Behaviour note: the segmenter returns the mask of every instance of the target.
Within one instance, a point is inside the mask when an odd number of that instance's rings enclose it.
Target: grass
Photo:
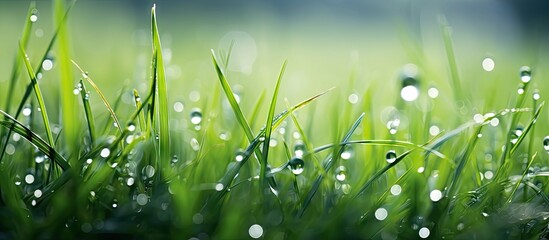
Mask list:
[[[61,1],[55,1],[56,28],[41,59],[27,54],[35,4],[30,5],[10,79],[5,104],[1,104],[0,205],[0,238],[103,238],[108,236],[128,238],[270,239],[363,238],[387,239],[408,238],[513,238],[539,239],[549,237],[548,146],[543,137],[549,132],[543,92],[532,87],[544,77],[537,67],[516,69],[516,75],[504,77],[514,86],[520,84],[520,91],[511,88],[505,107],[490,101],[482,105],[463,87],[448,23],[441,19],[441,33],[449,70],[450,102],[426,92],[427,86],[421,81],[442,73],[428,68],[426,59],[418,70],[426,75],[405,74],[406,81],[421,92],[419,97],[409,102],[398,96],[385,108],[386,101],[377,99],[375,83],[363,92],[347,91],[360,81],[353,72],[348,86],[344,83],[294,104],[285,98],[282,86],[294,84],[285,80],[284,73],[293,66],[283,62],[269,102],[264,102],[270,90],[252,89],[259,97],[250,108],[231,83],[229,67],[234,41],[227,50],[212,51],[212,73],[217,73],[218,85],[202,95],[201,108],[188,110],[192,119],[177,119],[177,113],[171,110],[171,92],[163,50],[155,5],[151,12],[151,43],[148,90],[142,94],[130,84],[113,97],[102,93],[102,89],[109,88],[93,81],[90,73],[79,66],[69,47],[70,33],[66,27],[69,8]],[[42,74],[50,51],[57,52],[55,71],[59,77]],[[60,96],[41,91],[45,84],[60,85]],[[132,105],[120,103],[124,93],[132,97]],[[15,92],[18,86],[27,86],[21,98]],[[435,105],[445,111],[425,107]],[[39,67],[31,67],[38,58]],[[482,98],[492,97],[489,91]]]

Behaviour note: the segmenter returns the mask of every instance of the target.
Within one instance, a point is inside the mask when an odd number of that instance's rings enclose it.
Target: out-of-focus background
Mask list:
[[[368,88],[373,89],[374,99],[391,104],[399,95],[399,74],[405,64],[414,62],[425,77],[421,81],[423,94],[429,85],[439,88],[441,101],[452,101],[447,59],[440,27],[440,19],[444,17],[452,29],[452,36],[462,85],[473,97],[473,104],[479,111],[496,109],[481,109],[488,94],[497,94],[495,107],[505,108],[518,82],[518,69],[523,65],[533,66],[535,76],[541,74],[548,65],[549,47],[549,4],[544,1],[390,1],[327,0],[317,1],[208,1],[156,1],[159,25],[165,58],[168,63],[167,74],[171,101],[183,101],[186,107],[199,106],[218,82],[210,56],[210,49],[225,53],[234,44],[228,69],[229,80],[240,95],[245,110],[253,106],[261,90],[271,91],[282,63],[287,59],[289,64],[281,89],[281,96],[293,103],[334,86],[338,94],[329,98],[345,98],[354,91],[359,96]],[[76,3],[69,17],[71,56],[89,73],[111,101],[123,86],[134,87],[144,93],[148,87],[148,74],[151,55],[150,11],[153,1],[100,1],[82,0]],[[1,0],[0,6],[0,101],[2,107],[13,62],[29,1]],[[36,64],[53,33],[52,7],[50,1],[37,1],[38,17],[28,51],[31,61]],[[43,88],[47,91],[58,91],[56,75],[44,73]],[[481,64],[485,58],[493,59],[495,65],[492,71],[485,71]],[[535,79],[534,86],[549,93],[549,85],[543,84],[543,79]],[[23,83],[16,87],[17,94],[22,94]],[[124,101],[131,104],[131,98],[125,96]],[[25,85],[29,79],[21,78]]]

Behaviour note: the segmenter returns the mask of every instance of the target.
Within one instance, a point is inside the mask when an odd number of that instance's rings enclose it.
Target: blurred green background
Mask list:
[[[360,102],[367,88],[371,90],[377,111],[394,104],[399,95],[399,74],[406,63],[413,63],[419,66],[421,81],[421,96],[425,96],[427,87],[436,86],[440,92],[441,109],[434,108],[434,115],[445,121],[443,111],[453,100],[449,83],[448,65],[439,24],[439,17],[444,15],[451,27],[459,72],[464,89],[470,93],[473,108],[464,114],[469,119],[473,113],[497,110],[507,107],[511,94],[515,94],[518,81],[518,70],[523,64],[534,68],[534,88],[540,88],[542,94],[549,91],[549,86],[535,76],[542,76],[549,57],[548,32],[548,4],[542,1],[443,1],[394,1],[390,2],[330,0],[296,2],[290,1],[209,1],[156,1],[164,55],[168,62],[167,71],[170,103],[183,101],[186,112],[193,107],[202,107],[218,82],[211,60],[210,49],[226,52],[231,42],[235,42],[228,73],[229,79],[240,96],[247,115],[263,89],[270,95],[282,62],[288,58],[289,64],[281,89],[281,97],[289,99],[292,104],[331,87],[338,87],[331,96],[320,100],[325,107],[328,101],[350,104],[346,101],[349,94],[357,93]],[[153,1],[96,1],[82,0],[77,2],[69,17],[70,41],[72,58],[88,71],[110,101],[114,101],[123,86],[145,92],[149,85],[148,76],[151,55],[150,24],[150,11]],[[0,2],[0,87],[0,107],[4,104],[11,68],[29,1],[4,1]],[[53,33],[51,1],[37,1],[38,18],[28,52],[32,62],[36,64]],[[42,85],[45,92],[56,93],[58,79],[54,69],[45,73]],[[486,56],[495,60],[495,69],[490,72],[483,71],[481,63]],[[21,95],[29,79],[22,77],[16,89],[16,96]],[[130,95],[122,98],[126,104],[133,104]],[[46,104],[57,106],[51,99]]]

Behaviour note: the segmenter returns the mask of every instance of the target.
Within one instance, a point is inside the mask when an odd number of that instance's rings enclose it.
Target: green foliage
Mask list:
[[[446,52],[454,101],[445,102],[435,97],[422,96],[409,102],[399,98],[382,114],[374,83],[363,93],[340,98],[348,89],[330,89],[293,105],[286,99],[284,106],[277,100],[285,94],[281,85],[287,62],[282,65],[269,102],[265,102],[266,90],[253,88],[259,99],[250,105],[229,80],[233,75],[228,69],[234,42],[217,58],[212,49],[212,74],[217,74],[218,86],[203,94],[201,109],[193,109],[190,121],[178,118],[183,106],[174,105],[175,113],[170,107],[172,90],[167,72],[170,63],[163,53],[155,6],[151,12],[151,45],[148,90],[128,85],[115,96],[103,93],[107,87],[96,84],[76,62],[69,43],[70,32],[65,25],[69,8],[60,0],[55,2],[56,27],[38,68],[31,67],[32,56],[27,56],[34,4],[30,6],[12,71],[6,104],[1,104],[0,205],[0,238],[101,238],[113,236],[124,238],[157,238],[244,239],[249,237],[270,239],[367,238],[383,239],[410,238],[549,238],[548,156],[549,138],[543,139],[549,128],[539,120],[546,119],[543,102],[535,90],[530,109],[529,89],[534,79],[542,79],[541,73],[532,74],[529,68],[523,68],[518,76],[504,79],[522,84],[515,100],[502,109],[497,105],[485,104],[480,112],[462,83],[448,24],[441,19],[442,39]],[[59,92],[42,92],[43,86],[57,77],[37,78],[50,51],[57,51]],[[21,98],[14,92],[27,76],[31,80]],[[418,110],[422,105],[442,104],[444,111]],[[132,107],[119,107],[124,96],[130,96]],[[430,76],[438,69],[420,69]],[[348,85],[354,85],[357,81],[353,75]],[[380,114],[385,116],[381,125],[378,119]],[[466,113],[475,113],[472,121]],[[27,74],[20,77],[23,66]],[[90,85],[95,92],[86,91]],[[424,61],[418,54],[415,60]]]

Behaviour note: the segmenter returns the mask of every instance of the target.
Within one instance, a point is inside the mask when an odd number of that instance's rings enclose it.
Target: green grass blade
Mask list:
[[[528,125],[524,130],[517,140],[517,141],[512,147],[510,150],[510,155],[512,155],[520,145],[522,143],[526,136],[536,123],[540,113],[543,108],[544,104],[544,102],[542,102],[535,112],[534,116],[531,121]]]
[[[40,111],[49,144],[53,147],[55,147],[55,143],[53,137],[45,105],[43,97],[37,82],[36,77],[31,65],[28,57],[22,45],[20,43],[19,48],[20,52],[23,57],[24,62],[30,79],[33,85],[33,87],[40,109]]]
[[[79,83],[82,88],[81,95],[84,108],[84,110],[86,118],[86,124],[87,122],[90,137],[91,145],[93,146],[95,142],[95,122],[90,105],[89,100],[89,95],[85,85],[81,79]]]
[[[159,146],[160,162],[161,166],[168,166],[170,159],[170,142],[169,119],[169,115],[167,99],[167,88],[161,44],[158,30],[155,7],[157,6],[153,5],[151,12],[151,19],[153,43],[153,51],[156,58],[156,63],[155,67],[156,71],[156,77],[158,81],[157,91],[158,103],[159,125],[160,128],[159,133]]]
[[[365,114],[366,113],[362,113],[359,117],[354,123],[344,137],[341,142],[342,146],[339,149],[335,154],[328,158],[324,165],[324,172],[328,172],[330,169],[341,156],[345,148],[345,146],[354,132],[360,124]],[[299,211],[297,215],[299,218],[302,217],[305,211],[308,207],[319,188],[324,177],[323,173],[317,177],[308,193],[307,194]]]
[[[439,16],[439,22],[442,33],[443,41],[450,71],[451,85],[454,92],[454,98],[456,102],[465,100],[466,99],[470,99],[463,96],[463,92],[461,88],[461,84],[458,70],[456,60],[452,39],[451,32],[451,28],[446,21],[445,16]]]
[[[506,205],[507,204],[511,203],[513,198],[521,183],[523,183],[524,179],[528,172],[537,154],[536,152],[535,154],[533,154],[529,161],[527,166],[524,170],[522,175],[519,181],[517,181],[517,182],[510,194],[506,201]]]
[[[245,134],[249,141],[251,142],[254,138],[251,128],[243,114],[241,109],[239,105],[234,96],[234,93],[231,88],[227,80],[223,71],[219,65],[217,59],[216,59],[214,50],[211,50],[212,58],[216,71],[224,92],[226,96],[235,115],[238,122],[244,131]]]
[[[22,123],[18,121],[13,117],[1,110],[0,109],[0,114],[4,116],[7,120],[0,121],[0,125],[1,125],[19,134],[20,135],[32,144],[37,147],[39,151],[46,155],[51,159],[64,170],[70,169],[70,166],[64,157],[57,152],[54,147],[49,144],[44,140],[37,134],[27,127]]]
[[[272,131],[272,125],[277,101],[280,84],[285,71],[286,65],[287,67],[287,62],[285,61],[280,71],[275,87],[272,99],[270,105],[266,123],[264,140],[263,144],[262,159],[263,161],[261,165],[260,176],[260,188],[265,188],[264,182],[268,160],[268,155],[270,143],[270,139]]]
[[[95,83],[90,77],[88,73],[83,70],[74,60],[71,60],[73,64],[81,73],[84,78],[92,87],[97,93],[100,97],[102,101],[105,105],[111,116],[113,120],[116,124],[116,128],[117,128],[119,132],[122,132],[122,127],[115,112],[104,95],[99,88]]]

